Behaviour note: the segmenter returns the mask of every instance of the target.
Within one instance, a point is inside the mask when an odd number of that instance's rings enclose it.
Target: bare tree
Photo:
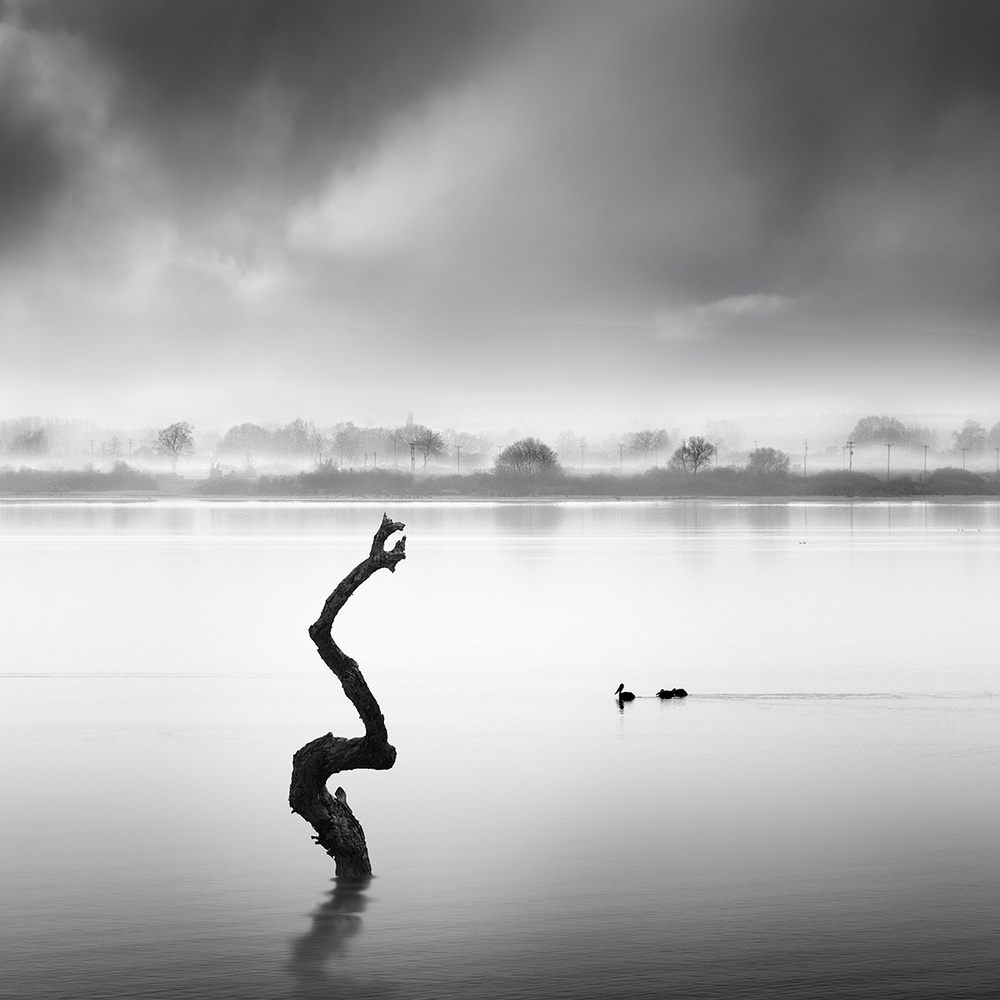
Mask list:
[[[346,467],[349,463],[353,466],[353,460],[360,451],[360,431],[352,422],[337,424],[333,436],[333,447],[339,453],[342,467]]]
[[[441,435],[435,431],[418,424],[414,429],[413,442],[423,458],[423,468],[425,472],[428,459],[432,456],[442,456],[447,454],[447,448]]]
[[[953,432],[953,438],[956,449],[960,450],[964,449],[978,451],[986,447],[988,435],[986,430],[980,422],[973,419],[966,419],[961,430]]]
[[[391,428],[388,433],[388,444],[392,451],[394,465],[398,466],[400,456],[404,454],[404,449],[408,447],[413,438],[412,431],[412,427],[404,426]]]
[[[862,446],[883,446],[888,443],[919,447],[926,443],[934,443],[936,435],[932,429],[914,424],[905,425],[896,417],[885,415],[869,415],[858,420],[846,438]]]
[[[741,425],[731,420],[709,420],[706,424],[706,430],[712,441],[716,443],[717,453],[725,452],[741,452],[746,435]]]
[[[122,439],[118,434],[114,434],[102,444],[102,450],[106,457],[110,458],[112,462],[116,462],[121,454],[123,444]]]
[[[710,464],[716,453],[716,447],[701,436],[691,436],[678,447],[672,457],[672,464],[676,467],[682,468],[694,474],[702,467]]]
[[[787,475],[790,465],[790,458],[784,451],[770,447],[758,447],[750,452],[748,463],[746,467],[748,473],[752,475]]]
[[[287,424],[276,428],[271,435],[272,446],[277,455],[287,459],[315,458],[321,449],[321,436],[313,423],[305,421],[301,418],[297,418]]]
[[[662,429],[647,429],[630,433],[626,438],[626,449],[630,455],[643,455],[644,463],[648,464],[649,452],[657,452],[661,449],[665,450],[669,442],[669,438],[666,431]]]
[[[582,465],[582,461],[586,446],[586,439],[571,431],[564,431],[557,438],[555,451],[561,462],[568,465],[578,462]]]
[[[158,453],[170,459],[172,471],[176,472],[177,464],[181,456],[193,451],[194,446],[193,429],[189,422],[177,422],[158,431],[155,448]]]
[[[245,423],[228,428],[217,448],[218,454],[235,457],[250,452],[259,456],[271,456],[274,452],[273,436],[271,431],[260,425],[252,423]]]
[[[460,451],[461,467],[466,468],[471,468],[482,465],[489,460],[490,453],[492,449],[492,441],[489,436],[483,433],[475,434],[468,432],[460,432],[453,429],[446,429],[443,434],[445,444],[450,452]]]
[[[48,434],[45,428],[37,428],[16,433],[10,442],[10,451],[15,454],[26,455],[43,455],[49,450],[49,441]]]
[[[351,739],[326,734],[305,745],[294,754],[289,796],[291,809],[310,823],[317,834],[313,839],[336,861],[336,876],[347,878],[364,878],[372,874],[364,831],[347,803],[346,793],[340,786],[332,796],[325,785],[333,774],[354,768],[388,769],[395,763],[396,749],[389,743],[384,717],[356,662],[342,651],[332,637],[332,624],[337,614],[356,589],[380,568],[387,568],[391,573],[405,556],[405,535],[387,552],[385,545],[390,536],[404,528],[404,524],[390,520],[386,514],[374,536],[368,557],[347,574],[327,599],[318,620],[309,628],[309,634],[325,664],[341,682],[344,692],[355,707],[365,727],[365,736]]]

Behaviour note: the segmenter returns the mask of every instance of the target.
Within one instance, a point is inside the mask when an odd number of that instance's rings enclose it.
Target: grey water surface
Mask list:
[[[0,994],[17,998],[550,997],[992,997],[1000,911],[1000,715],[997,700],[1000,652],[1000,507],[990,503],[699,503],[398,503],[33,502],[0,504],[0,877]],[[361,724],[305,634],[331,588],[366,552],[383,510],[407,524],[408,557],[394,575],[379,572],[352,598],[335,625],[338,642],[358,660],[383,708],[399,760],[391,772],[349,772],[339,778],[367,832],[376,876],[368,885],[335,884],[332,865],[285,803],[291,753],[325,731],[355,736]],[[660,702],[657,689],[685,686],[689,699]],[[620,681],[640,697],[620,708],[612,694]]]

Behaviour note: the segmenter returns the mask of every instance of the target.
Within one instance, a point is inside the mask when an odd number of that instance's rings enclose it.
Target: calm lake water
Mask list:
[[[704,501],[669,503],[0,503],[0,801],[0,992],[17,998],[560,997],[994,997],[1000,921],[1000,557],[1000,508],[994,503],[746,503]],[[348,772],[339,778],[367,834],[376,877],[366,886],[335,884],[332,863],[285,804],[292,752],[325,731],[354,736],[362,727],[305,633],[330,590],[367,551],[383,510],[407,524],[407,561],[367,582],[341,613],[334,635],[359,662],[383,709],[399,761],[391,772]],[[621,680],[640,697],[620,710],[612,693]],[[684,702],[650,697],[674,685],[692,692]]]

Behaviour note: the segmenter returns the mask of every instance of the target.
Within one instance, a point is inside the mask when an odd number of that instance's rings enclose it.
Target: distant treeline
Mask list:
[[[376,497],[474,496],[487,498],[524,496],[541,497],[580,496],[607,497],[788,496],[893,497],[948,495],[1000,495],[1000,476],[979,474],[956,468],[937,469],[924,478],[901,475],[888,480],[864,472],[824,471],[805,478],[785,472],[758,474],[741,467],[707,468],[695,475],[680,469],[656,468],[636,475],[552,473],[539,475],[505,475],[494,471],[455,475],[422,476],[394,470],[349,470],[326,468],[290,475],[247,478],[235,473],[216,475],[198,483],[194,490],[201,495],[258,497],[283,496]]]
[[[733,466],[703,469],[695,475],[682,469],[659,467],[636,474],[577,474],[557,468],[533,473],[481,471],[460,475],[424,475],[390,469],[344,470],[327,463],[316,469],[296,474],[252,477],[236,472],[222,474],[216,470],[209,478],[195,481],[175,476],[153,476],[119,461],[111,470],[53,470],[0,468],[0,495],[14,496],[128,492],[156,493],[164,487],[173,495],[183,492],[206,497],[379,497],[392,498],[469,496],[486,498],[583,496],[588,497],[818,497],[823,496],[868,498],[889,497],[1000,495],[1000,476],[993,473],[984,475],[957,468],[938,468],[926,476],[900,475],[888,479],[863,472],[824,471],[805,477],[784,471],[764,472]]]
[[[549,444],[534,437],[514,440],[521,431],[466,433],[453,428],[436,430],[414,422],[412,412],[404,425],[359,427],[348,421],[321,427],[299,417],[285,424],[243,423],[231,426],[221,437],[214,430],[198,431],[189,421],[179,420],[164,427],[102,428],[92,421],[29,417],[0,420],[0,461],[49,467],[126,461],[150,468],[203,468],[212,463],[254,479],[257,473],[286,474],[311,466],[366,470],[372,468],[441,473],[495,470],[503,455],[528,443],[534,453],[541,448],[566,470],[574,469],[581,475],[603,471],[634,474],[663,465],[699,472],[743,464],[757,472],[784,467],[805,473],[823,468],[871,468],[883,458],[895,468],[953,465],[983,471],[993,464],[1000,473],[1000,420],[990,426],[970,417],[956,430],[943,431],[948,441],[939,445],[939,430],[886,414],[871,414],[858,419],[849,432],[833,429],[809,440],[798,436],[794,454],[754,442],[750,450],[751,434],[732,421],[707,421],[704,435],[683,436],[680,431],[654,427],[614,433],[589,441],[572,431],[563,429]]]

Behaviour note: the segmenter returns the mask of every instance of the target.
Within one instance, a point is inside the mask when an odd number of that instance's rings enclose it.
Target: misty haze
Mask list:
[[[972,0],[0,0],[0,792],[9,809],[0,830],[0,991],[21,998],[298,998],[993,997],[1000,802],[996,797],[1000,558],[1000,5]]]

